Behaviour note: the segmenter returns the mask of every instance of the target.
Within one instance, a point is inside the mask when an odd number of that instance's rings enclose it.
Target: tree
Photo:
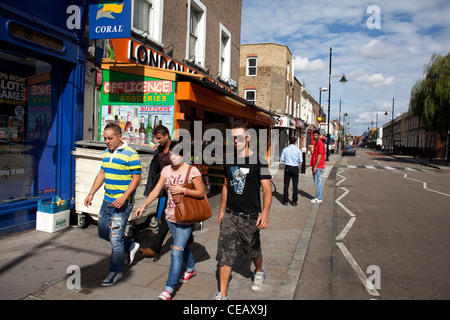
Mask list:
[[[450,111],[450,52],[445,56],[438,54],[433,54],[429,62],[424,68],[424,74],[425,78],[417,81],[411,90],[410,104],[413,114],[419,117],[427,127],[438,133],[443,137],[447,137],[447,165],[449,160],[449,151]]]

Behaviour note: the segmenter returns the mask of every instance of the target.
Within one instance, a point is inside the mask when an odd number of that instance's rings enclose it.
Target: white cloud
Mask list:
[[[411,88],[417,80],[423,76],[422,68],[429,62],[432,53],[447,54],[450,48],[450,6],[447,0],[429,0],[425,2],[405,0],[378,0],[374,2],[370,0],[357,1],[351,0],[334,1],[330,0],[313,1],[299,0],[243,0],[241,43],[273,42],[288,46],[295,58],[295,72],[298,79],[305,83],[310,94],[318,101],[319,95],[319,87],[328,86],[329,48],[333,47],[332,64],[332,75],[345,74],[348,81],[345,85],[340,85],[337,78],[332,78],[331,107],[331,119],[337,118],[339,102],[342,98],[342,110],[349,114],[348,118],[353,133],[360,134],[376,119],[372,111],[383,109],[392,104],[392,98],[395,97],[395,110],[396,116],[407,110]],[[373,30],[367,28],[366,21],[372,15],[367,13],[367,8],[374,4],[380,8],[381,28]]]
[[[366,74],[358,76],[355,80],[361,82],[366,83],[373,84],[374,87],[379,87],[388,86],[394,84],[395,80],[395,77],[384,77],[382,73],[376,73],[374,74]]]
[[[295,58],[295,71],[302,72],[312,72],[322,70],[326,70],[327,64],[327,62],[321,59],[316,59],[311,61],[306,57],[304,58],[299,56]]]

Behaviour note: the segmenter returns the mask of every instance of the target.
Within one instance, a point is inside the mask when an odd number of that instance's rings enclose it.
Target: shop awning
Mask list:
[[[236,118],[241,118],[249,121],[268,126],[272,126],[275,124],[274,113],[273,115],[260,108],[256,107],[245,100],[233,94],[222,93],[218,93],[217,90],[222,90],[219,88],[209,88],[185,79],[187,81],[177,81],[177,99],[186,104],[196,107],[201,107],[202,109],[227,116],[232,116]]]

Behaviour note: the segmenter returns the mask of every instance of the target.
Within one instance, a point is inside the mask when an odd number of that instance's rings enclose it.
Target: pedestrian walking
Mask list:
[[[325,148],[324,144],[320,138],[320,130],[313,130],[313,137],[316,142],[313,150],[310,165],[312,168],[312,172],[316,190],[316,197],[310,201],[313,203],[322,203],[322,187],[321,176],[323,172],[325,165],[325,159],[326,157],[325,152]]]
[[[283,149],[280,159],[281,162],[285,162],[284,179],[283,205],[288,205],[289,198],[288,195],[290,180],[292,180],[293,186],[292,202],[292,206],[298,206],[298,192],[299,170],[299,164],[303,163],[302,153],[300,149],[295,146],[296,141],[296,137],[289,137],[290,145]]]
[[[159,144],[158,148],[155,151],[152,159],[150,163],[149,172],[146,185],[144,192],[144,196],[148,196],[155,187],[160,177],[161,171],[164,167],[169,166],[171,163],[169,155],[169,149],[171,142],[171,140],[168,128],[162,125],[157,125],[153,133],[155,138]],[[164,211],[166,207],[167,199],[167,194],[164,188],[158,196],[158,208],[162,207],[162,210],[160,218],[160,222],[157,235],[152,243],[150,244],[149,248],[140,248],[141,252],[146,256],[151,257],[155,257],[159,255],[165,238],[169,230],[165,217]],[[164,201],[164,205],[160,203]]]
[[[121,127],[117,124],[113,123],[106,125],[104,129],[104,138],[107,148],[103,153],[102,166],[94,181],[91,189],[84,202],[86,208],[91,205],[94,195],[105,182],[105,192],[103,202],[98,217],[98,233],[99,237],[110,242],[112,249],[110,260],[109,274],[101,283],[102,286],[109,286],[117,282],[122,276],[122,270],[125,264],[133,261],[135,255],[139,248],[139,243],[130,241],[124,234],[125,228],[130,214],[133,208],[135,197],[135,191],[141,180],[141,167],[140,158],[136,151],[130,147],[122,139]],[[128,257],[125,261],[125,253]]]
[[[171,300],[174,289],[177,282],[186,282],[196,275],[195,265],[193,255],[188,245],[188,241],[193,229],[194,224],[185,223],[174,220],[175,206],[173,195],[182,194],[185,196],[201,199],[206,196],[201,174],[196,167],[192,167],[188,179],[188,183],[193,183],[195,190],[193,190],[182,187],[185,181],[187,172],[190,166],[183,162],[183,149],[177,154],[173,152],[174,147],[179,144],[179,141],[171,141],[169,149],[169,154],[171,165],[163,168],[161,172],[159,180],[142,205],[136,212],[136,216],[139,218],[147,206],[151,204],[158,196],[163,188],[166,190],[168,198],[165,213],[165,217],[168,227],[173,238],[173,242],[171,250],[171,263],[167,281],[164,290],[159,297],[160,300]],[[181,278],[179,278],[183,260],[185,261],[187,270]]]
[[[272,199],[272,195],[270,182],[271,176],[266,163],[262,164],[257,154],[250,150],[249,145],[250,138],[247,125],[239,120],[233,124],[232,132],[236,154],[232,163],[224,163],[225,177],[222,192],[218,221],[220,228],[220,233],[218,241],[217,259],[219,267],[219,291],[214,298],[218,300],[228,300],[228,288],[232,267],[237,257],[237,244],[241,246],[243,252],[249,255],[255,267],[251,289],[256,291],[262,288],[265,279],[265,275],[262,266],[263,259],[260,238],[260,230],[268,227],[268,217]],[[263,189],[263,208],[261,208],[260,189],[261,185]]]

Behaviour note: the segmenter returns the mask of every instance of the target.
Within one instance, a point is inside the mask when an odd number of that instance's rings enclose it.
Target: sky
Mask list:
[[[346,121],[352,134],[361,135],[371,127],[375,128],[378,114],[378,128],[392,119],[392,105],[394,104],[394,118],[408,110],[411,89],[418,79],[423,79],[423,71],[434,52],[445,56],[450,50],[450,2],[446,0],[374,0],[370,1],[346,0],[335,1],[317,0],[242,0],[241,44],[274,43],[285,45],[289,48],[295,61],[295,76],[317,102],[319,99],[319,87],[328,87],[330,48],[332,48],[331,74],[337,76],[331,78],[331,96],[330,119],[339,119],[339,103],[341,99],[341,123],[343,123],[343,114],[347,113]],[[328,92],[322,92],[322,106],[326,114],[328,107]],[[344,84],[340,83],[338,75],[344,74],[348,82]]]

